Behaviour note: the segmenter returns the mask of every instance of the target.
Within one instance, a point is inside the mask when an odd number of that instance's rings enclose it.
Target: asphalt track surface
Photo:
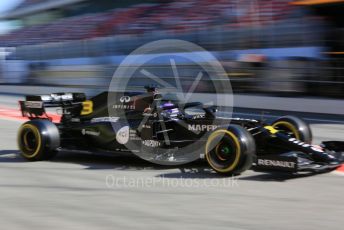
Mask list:
[[[65,152],[60,154],[53,161],[39,162],[27,162],[18,155],[16,143],[16,132],[22,122],[14,115],[3,113],[0,119],[0,229],[305,229],[340,229],[344,224],[344,203],[343,199],[344,177],[340,171],[316,175],[291,176],[283,174],[271,174],[254,172],[250,170],[235,178],[225,178],[217,176],[202,162],[193,163],[179,168],[158,166],[130,157],[114,157]],[[344,120],[340,117],[329,117],[322,115],[300,114],[310,122],[317,143],[323,140],[344,140]],[[0,108],[12,108],[17,98],[0,96]],[[263,116],[267,119],[273,119],[283,112],[271,111]],[[238,110],[242,117],[258,111]]]

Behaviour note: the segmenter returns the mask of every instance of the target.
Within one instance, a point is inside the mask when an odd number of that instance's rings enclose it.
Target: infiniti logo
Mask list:
[[[123,96],[120,98],[120,102],[123,103],[128,103],[130,101],[130,97],[128,96]]]

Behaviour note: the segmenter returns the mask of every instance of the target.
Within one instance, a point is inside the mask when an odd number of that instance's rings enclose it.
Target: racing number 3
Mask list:
[[[92,113],[93,111],[93,101],[88,100],[83,102],[82,101],[82,105],[83,107],[80,114],[83,115],[87,115]]]

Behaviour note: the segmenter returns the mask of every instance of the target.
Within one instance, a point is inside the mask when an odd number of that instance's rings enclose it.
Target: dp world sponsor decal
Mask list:
[[[99,136],[100,134],[101,133],[96,131],[90,130],[82,129],[82,131],[81,131],[83,135],[84,135]]]
[[[160,142],[155,140],[144,140],[143,139],[142,144],[148,147],[158,147],[160,146]]]
[[[117,122],[119,119],[119,117],[96,117],[98,118],[93,118],[91,119],[91,123],[104,122]]]

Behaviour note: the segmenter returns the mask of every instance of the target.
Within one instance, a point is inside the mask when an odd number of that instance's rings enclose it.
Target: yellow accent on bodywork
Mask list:
[[[88,100],[83,102],[82,101],[82,105],[83,107],[81,113],[81,115],[88,115],[92,113],[93,111],[93,101]]]
[[[278,130],[277,130],[272,126],[265,126],[264,128],[270,131],[271,134],[274,134],[278,132]]]

